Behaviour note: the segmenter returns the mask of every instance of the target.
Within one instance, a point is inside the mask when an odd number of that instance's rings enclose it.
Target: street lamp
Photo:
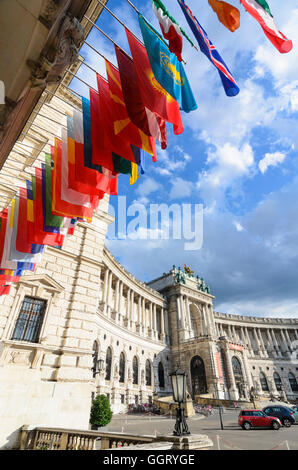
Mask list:
[[[181,404],[186,402],[186,373],[179,368],[170,374],[173,392],[173,397],[175,402],[179,404],[176,410],[176,421],[173,434],[177,436],[186,435],[190,435],[186,421],[184,409]]]
[[[222,406],[219,397],[219,388],[218,390],[219,385],[219,381],[217,379],[216,383],[216,387],[215,388],[216,392],[216,396],[218,404],[219,412],[220,421],[221,429],[224,430],[224,428],[222,416]]]
[[[95,365],[93,369],[93,376],[95,377],[97,373],[98,374],[102,372],[104,368],[104,363],[105,363],[104,359],[101,358],[95,361]]]

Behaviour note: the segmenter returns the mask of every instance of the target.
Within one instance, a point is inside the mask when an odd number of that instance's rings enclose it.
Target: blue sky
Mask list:
[[[217,72],[204,55],[196,51],[184,40],[183,57],[186,62],[185,69],[199,108],[190,114],[181,112],[185,130],[181,136],[174,136],[168,125],[168,148],[164,151],[158,150],[158,163],[152,163],[149,156],[146,161],[146,172],[134,186],[129,186],[128,178],[122,175],[119,184],[119,195],[127,195],[127,204],[141,201],[147,208],[150,203],[183,203],[204,204],[203,246],[198,251],[184,251],[184,240],[107,240],[107,246],[122,264],[140,280],[148,281],[168,271],[173,265],[182,266],[186,263],[209,284],[213,295],[215,309],[222,312],[253,315],[297,317],[298,309],[297,267],[298,215],[297,205],[298,187],[297,167],[298,121],[298,8],[294,0],[283,0],[282,9],[278,0],[270,0],[269,4],[278,28],[293,41],[293,50],[287,54],[280,54],[267,39],[257,22],[246,12],[238,0],[229,1],[241,12],[240,28],[232,34],[221,24],[207,2],[188,0],[188,4],[206,31],[237,81],[241,92],[235,98],[226,96]],[[136,14],[125,0],[109,0],[108,6],[137,36],[141,37]],[[124,29],[105,11],[96,23],[125,50],[129,52]],[[116,60],[112,44],[97,31],[93,30],[88,40],[116,65]],[[87,63],[105,76],[104,60],[84,45],[81,52]],[[192,39],[194,39],[176,0],[164,0],[166,7]],[[134,0],[134,4],[158,30],[158,25],[149,0]],[[96,87],[95,75],[82,65],[79,74],[91,85]],[[87,88],[75,79],[71,86],[87,97]],[[110,202],[117,207],[117,199],[113,197]]]

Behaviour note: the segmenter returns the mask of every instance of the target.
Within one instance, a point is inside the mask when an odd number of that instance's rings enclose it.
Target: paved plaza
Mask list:
[[[213,450],[298,450],[298,425],[294,425],[289,428],[282,427],[277,431],[269,429],[258,429],[247,431],[242,430],[238,425],[238,418],[239,410],[225,410],[223,417],[224,430],[221,430],[219,415],[218,410],[215,410],[213,415],[205,417],[198,415],[187,420],[190,432],[193,434],[206,434],[214,443]],[[104,430],[114,432],[121,432],[142,435],[172,434],[175,422],[174,418],[158,416],[134,415],[123,414],[114,416],[111,422]]]

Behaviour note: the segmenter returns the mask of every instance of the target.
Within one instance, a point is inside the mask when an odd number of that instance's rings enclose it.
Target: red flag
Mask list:
[[[146,135],[151,136],[161,142],[161,146],[164,150],[167,145],[166,125],[165,121],[158,116],[149,109],[145,107],[139,87],[138,80],[133,61],[126,53],[116,46],[115,45],[115,50],[117,58],[122,89],[123,96],[128,114],[132,122],[146,134]]]
[[[96,169],[85,165],[84,153],[86,149],[84,149],[84,137],[83,114],[79,110],[74,110],[73,118],[74,128],[75,150],[75,178],[82,183],[87,185],[89,184],[95,191],[91,190],[90,194],[97,194],[101,191],[113,195],[117,195],[118,191],[118,178],[114,176],[107,171],[105,173],[101,173]],[[90,126],[90,118],[88,121],[88,126]],[[91,142],[91,136],[88,136],[88,137]]]
[[[53,246],[62,246],[64,239],[64,235],[59,233],[49,232],[45,232],[43,229],[43,204],[46,202],[43,200],[42,187],[42,170],[39,168],[35,168],[35,175],[36,195],[33,201],[34,220],[32,224],[32,222],[28,222],[27,240],[28,243],[41,244]]]
[[[129,161],[136,163],[135,157],[128,136],[123,133],[123,135],[119,135],[118,128],[116,131],[114,124],[115,121],[113,113],[108,83],[101,77],[97,74],[98,90],[99,90],[98,95],[92,90],[90,90],[90,100],[92,96],[91,110],[93,108],[98,117],[97,144],[98,152],[108,150],[117,154]],[[92,116],[91,118],[91,125],[92,123]],[[110,168],[107,165],[106,168]]]
[[[5,295],[9,294],[11,287],[11,285],[3,285],[5,286],[1,286],[0,289],[0,297],[1,295]]]
[[[114,124],[114,133],[127,139],[130,143],[139,148],[152,155],[155,162],[156,160],[156,148],[155,139],[145,133],[132,122],[128,114],[124,100],[120,76],[119,71],[109,61],[105,60],[110,94],[110,99],[112,107]]]
[[[173,124],[174,133],[179,134],[184,131],[178,102],[158,83],[154,76],[146,50],[144,46],[126,29],[125,29],[133,59],[140,89],[144,105],[163,119]]]
[[[66,180],[62,181],[62,141],[58,139],[55,139],[55,147],[51,146],[51,157],[54,164],[54,169],[52,173],[52,185],[53,191],[52,210],[53,214],[67,217],[74,218],[78,217],[83,218],[91,222],[93,215],[93,211],[96,206],[96,200],[98,205],[99,199],[95,196],[91,197],[93,204],[90,203],[85,205],[81,205],[77,203],[73,203],[62,198],[62,183],[65,190],[65,181]]]

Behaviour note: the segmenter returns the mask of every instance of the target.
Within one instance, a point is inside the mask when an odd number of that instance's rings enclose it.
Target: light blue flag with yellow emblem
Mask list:
[[[189,112],[198,108],[195,100],[183,66],[174,53],[170,53],[168,46],[160,35],[145,19],[140,13],[139,15],[139,22],[145,46],[149,59],[155,78],[159,83],[178,103],[180,108],[186,112]]]

